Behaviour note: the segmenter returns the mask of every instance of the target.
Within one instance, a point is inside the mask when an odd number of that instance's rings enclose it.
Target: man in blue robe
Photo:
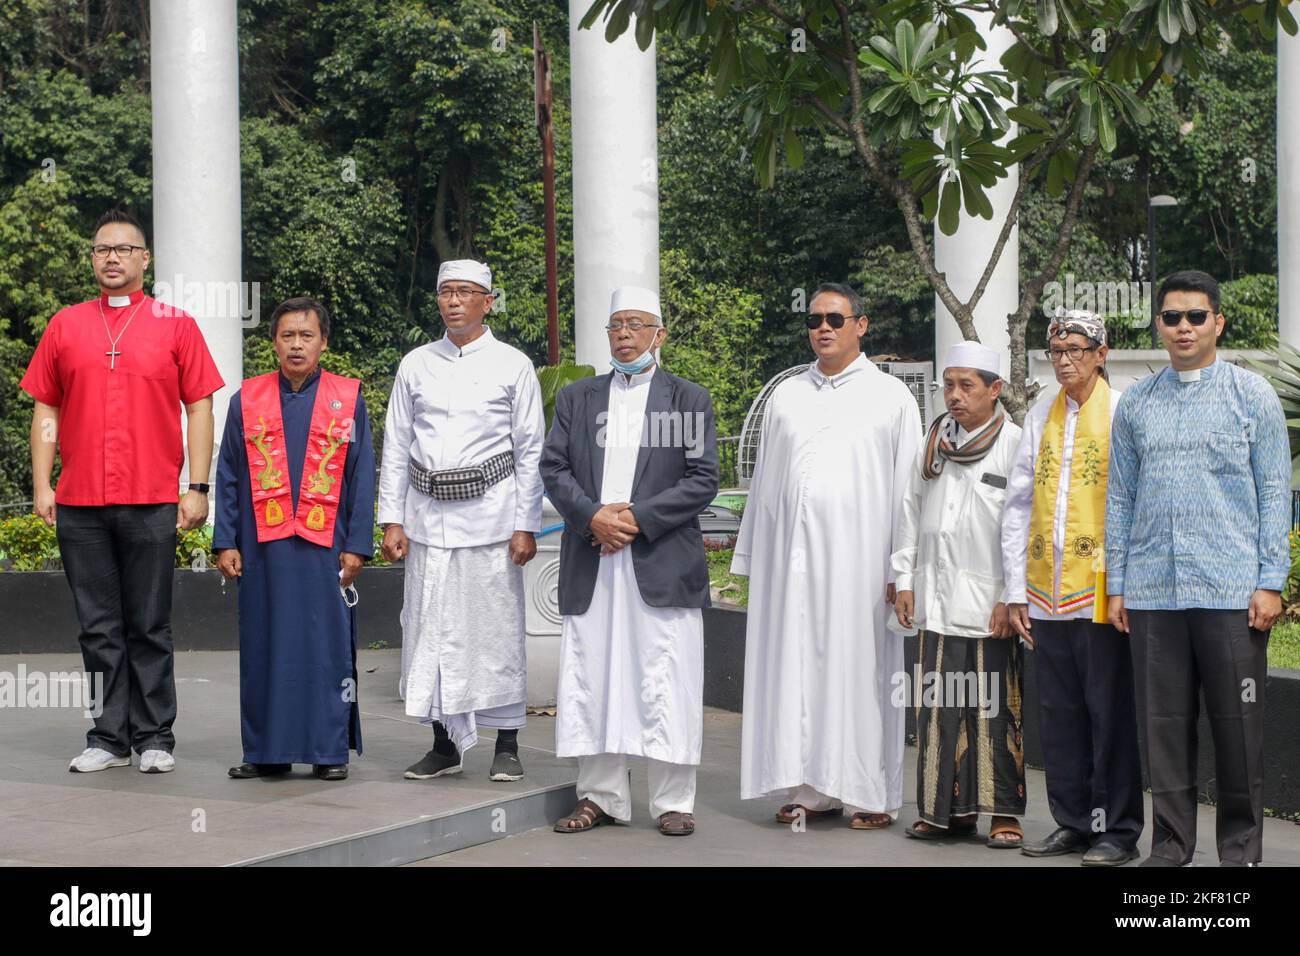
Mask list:
[[[241,724],[244,762],[228,772],[235,779],[287,773],[295,763],[312,764],[316,776],[325,780],[346,780],[349,750],[361,751],[355,648],[354,580],[364,561],[372,556],[376,466],[367,414],[357,380],[323,373],[318,364],[330,333],[329,313],[320,302],[302,296],[284,301],[272,314],[269,332],[281,364],[278,374],[246,380],[230,402],[218,463],[214,541],[220,572],[239,581]],[[262,407],[246,433],[245,412],[254,393],[279,402],[279,419],[272,404]],[[347,450],[340,470],[335,453],[341,443]]]

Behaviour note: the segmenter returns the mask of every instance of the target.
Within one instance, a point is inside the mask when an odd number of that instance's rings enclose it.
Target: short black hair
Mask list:
[[[1216,314],[1220,312],[1221,298],[1220,283],[1206,272],[1195,270],[1182,270],[1169,275],[1160,285],[1157,297],[1157,309],[1162,308],[1167,294],[1174,291],[1197,292],[1205,294],[1209,300],[1212,308]]]
[[[134,227],[141,235],[144,245],[148,246],[148,240],[144,228],[139,220],[131,213],[117,206],[106,211],[99,216],[93,229],[92,236],[97,234],[100,229],[109,224],[120,223]]]
[[[991,387],[1002,378],[998,374],[982,369],[977,369],[977,374],[986,387]]]
[[[297,296],[285,300],[276,307],[271,316],[269,333],[271,338],[275,337],[279,318],[287,313],[298,312],[313,312],[317,318],[322,338],[329,339],[331,322],[329,313],[325,306],[316,299],[306,296]]]
[[[817,286],[809,300],[809,307],[818,295],[825,293],[838,294],[847,299],[852,310],[854,318],[865,315],[864,306],[861,296],[848,284],[833,282],[823,282]]]

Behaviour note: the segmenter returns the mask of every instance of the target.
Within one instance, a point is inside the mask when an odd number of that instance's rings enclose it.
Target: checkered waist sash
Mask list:
[[[506,451],[485,460],[476,465],[434,471],[423,468],[412,459],[408,461],[408,475],[411,485],[422,493],[438,500],[467,500],[482,497],[489,487],[514,474],[515,468],[513,451]]]

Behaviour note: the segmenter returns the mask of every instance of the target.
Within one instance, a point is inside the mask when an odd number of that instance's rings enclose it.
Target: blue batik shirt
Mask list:
[[[1246,609],[1256,588],[1282,591],[1289,571],[1289,548],[1291,464],[1285,419],[1278,396],[1263,377],[1218,359],[1210,366],[1190,373],[1166,368],[1125,390],[1112,425],[1104,544],[1108,595],[1124,595],[1126,608],[1143,610]]]

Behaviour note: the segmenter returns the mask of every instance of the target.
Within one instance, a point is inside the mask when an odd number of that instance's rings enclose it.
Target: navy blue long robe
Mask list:
[[[347,608],[338,589],[341,551],[373,557],[375,462],[370,425],[363,400],[358,396],[352,435],[347,451],[332,548],[326,549],[297,535],[265,543],[258,543],[239,391],[231,399],[220,451],[216,486],[217,514],[213,537],[214,549],[239,548],[244,568],[238,583],[240,634],[240,690],[243,760],[249,763],[344,764],[351,749],[362,753],[355,659],[356,610]],[[316,371],[296,394],[281,373],[279,390],[293,503],[296,511],[312,411],[320,378]]]

